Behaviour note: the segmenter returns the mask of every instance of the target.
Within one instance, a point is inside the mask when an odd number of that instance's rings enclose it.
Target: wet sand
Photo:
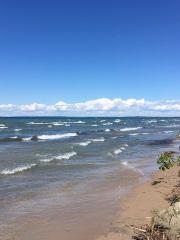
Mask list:
[[[133,233],[133,229],[126,226],[133,225],[140,226],[146,223],[149,223],[154,210],[162,210],[170,205],[165,199],[166,196],[171,193],[173,188],[180,179],[178,176],[178,172],[180,169],[178,166],[175,166],[170,169],[164,172],[160,170],[155,172],[151,175],[151,180],[144,183],[138,185],[131,189],[131,194],[121,199],[120,202],[124,209],[124,210],[120,212],[119,219],[113,224],[109,225],[109,230],[95,240],[128,240],[132,239]],[[155,181],[159,181],[156,185],[151,185]]]

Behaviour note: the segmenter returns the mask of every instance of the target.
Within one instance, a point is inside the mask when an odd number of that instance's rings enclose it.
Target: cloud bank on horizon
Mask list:
[[[16,105],[10,104],[4,105],[0,105],[0,116],[82,116],[80,117],[87,116],[168,116],[180,116],[180,100],[153,101],[146,101],[143,99],[139,100],[133,99],[123,100],[120,98],[116,98],[112,100],[105,98],[100,98],[102,99],[93,100],[82,103],[69,104],[61,101],[53,105],[48,105],[35,103],[28,105]]]

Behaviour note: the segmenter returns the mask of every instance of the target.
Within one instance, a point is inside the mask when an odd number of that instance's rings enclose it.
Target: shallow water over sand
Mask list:
[[[156,161],[161,152],[165,150],[179,149],[176,140],[176,136],[180,129],[180,118],[53,118],[45,118],[0,118],[0,179],[1,183],[0,196],[0,210],[1,214],[0,229],[0,236],[2,240],[8,237],[16,239],[49,239],[52,235],[54,240],[59,239],[74,240],[79,239],[91,239],[96,235],[107,229],[116,218],[121,208],[118,199],[129,192],[129,187],[145,179],[147,175],[158,168]]]

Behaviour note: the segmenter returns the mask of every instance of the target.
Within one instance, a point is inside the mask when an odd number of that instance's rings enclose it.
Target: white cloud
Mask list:
[[[82,103],[68,104],[61,101],[53,105],[48,105],[35,103],[28,105],[21,105],[19,106],[11,104],[4,105],[0,105],[0,116],[44,116],[42,115],[49,116],[94,116],[154,116],[180,116],[180,100],[155,101],[153,102],[146,101],[143,99],[139,100],[133,99],[123,100],[119,98],[112,100],[105,98],[93,100]]]

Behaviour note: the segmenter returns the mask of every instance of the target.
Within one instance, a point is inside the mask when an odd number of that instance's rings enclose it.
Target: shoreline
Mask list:
[[[149,176],[152,179],[145,182],[137,185],[131,188],[130,194],[120,199],[120,204],[124,209],[119,213],[119,218],[116,222],[109,226],[109,230],[95,240],[128,240],[132,239],[132,236],[135,235],[133,230],[130,225],[140,226],[144,224],[149,223],[154,211],[158,210],[159,211],[170,206],[169,202],[165,200],[165,196],[171,193],[173,188],[176,184],[178,180],[178,171],[180,167],[176,166],[164,171],[161,170],[154,172]],[[159,183],[152,185],[153,181],[159,181]]]

